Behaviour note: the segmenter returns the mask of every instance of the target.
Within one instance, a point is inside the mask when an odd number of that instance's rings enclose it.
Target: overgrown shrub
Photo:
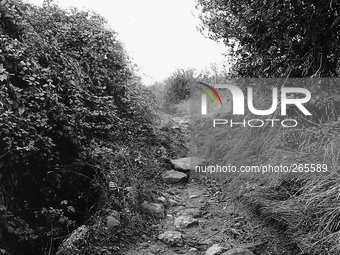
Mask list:
[[[103,185],[107,181],[102,163],[97,160],[98,156],[95,151],[108,149],[115,155],[123,146],[134,147],[154,144],[152,122],[154,114],[148,90],[144,88],[134,74],[128,57],[117,38],[115,32],[109,29],[104,19],[95,13],[73,9],[65,10],[47,2],[41,7],[32,6],[19,0],[3,0],[0,7],[0,146],[1,209],[0,213],[1,245],[14,253],[23,252],[49,253],[60,241],[62,236],[69,234],[77,224],[81,223],[95,211],[95,205],[104,190]],[[102,186],[93,185],[94,180],[103,180]],[[120,165],[122,172],[126,169],[125,165]]]
[[[194,70],[177,70],[165,81],[165,85],[164,98],[163,109],[171,113],[171,112],[174,113],[175,109],[175,105],[181,102],[181,101],[189,99],[190,95],[190,86],[195,82],[194,80],[193,73],[194,75]]]

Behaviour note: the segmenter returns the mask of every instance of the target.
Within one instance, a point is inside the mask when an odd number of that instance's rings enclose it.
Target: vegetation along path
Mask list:
[[[196,0],[202,23],[198,30],[222,42],[231,50],[226,59],[231,66],[220,70],[215,66],[199,73],[193,69],[175,71],[168,79],[146,87],[136,67],[116,33],[102,16],[91,11],[61,8],[51,0],[38,7],[21,0],[0,0],[0,255],[35,254],[49,255],[176,254],[221,254],[340,255],[340,184],[339,180],[340,144],[340,63],[339,59],[340,1],[218,0]],[[312,115],[304,116],[290,104],[286,117],[297,121],[299,126],[287,128],[280,125],[242,126],[246,119],[256,122],[260,117],[250,112],[235,116],[228,109],[232,102],[227,92],[219,91],[224,106],[215,107],[212,100],[208,100],[209,115],[201,117],[201,91],[197,86],[197,81],[212,85],[232,82],[243,90],[254,87],[253,105],[257,109],[268,109],[272,100],[273,83],[256,79],[251,87],[248,78],[262,78],[277,78],[279,86],[305,88],[311,92],[311,100],[303,104]],[[297,171],[268,174],[229,173],[218,176],[197,175],[188,165],[195,165],[191,160],[200,160],[202,164],[244,166],[299,166]],[[213,119],[232,120],[237,126],[225,125],[221,128],[213,128]],[[285,117],[280,111],[275,111],[267,118],[273,120]],[[189,136],[195,138],[190,147],[192,151],[188,154]],[[193,121],[187,121],[188,108]]]
[[[189,157],[171,160],[173,169],[162,173],[162,179],[167,185],[166,190],[160,194],[156,203],[144,204],[144,208],[159,219],[158,224],[153,225],[154,232],[149,235],[143,235],[141,240],[123,254],[133,255],[142,254],[148,255],[157,254],[171,255],[178,254],[196,255],[201,254],[212,255],[216,254],[233,255],[274,254],[298,254],[299,250],[287,244],[282,236],[275,230],[261,221],[241,204],[236,202],[234,197],[223,191],[223,182],[203,176],[190,176],[193,172],[189,166],[193,164],[205,164],[205,160],[201,158]],[[175,120],[182,122],[181,118],[176,117]]]

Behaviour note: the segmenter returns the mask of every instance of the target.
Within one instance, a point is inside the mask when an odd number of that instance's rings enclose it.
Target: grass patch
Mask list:
[[[242,173],[238,172],[228,173],[210,174],[210,176],[224,182],[224,191],[250,206],[254,212],[271,222],[275,223],[282,232],[306,254],[339,254],[340,250],[339,242],[340,186],[339,180],[340,130],[340,123],[336,120],[327,117],[324,111],[333,112],[337,111],[337,103],[333,101],[333,109],[328,108],[317,100],[313,100],[307,107],[313,112],[313,116],[310,120],[292,112],[290,118],[296,119],[300,125],[294,128],[285,128],[280,125],[271,126],[267,124],[260,128],[224,125],[213,128],[213,119],[226,119],[241,122],[245,119],[259,119],[259,116],[255,116],[248,112],[245,116],[233,116],[228,108],[221,110],[208,103],[209,115],[204,117],[200,116],[200,102],[197,98],[197,94],[193,94],[190,104],[191,108],[191,127],[193,132],[191,139],[191,154],[208,158],[210,165],[235,166],[238,170],[242,166],[291,166],[297,172],[259,173],[252,172]],[[266,91],[260,91],[256,100],[257,108],[267,109],[263,99],[267,97]],[[274,119],[282,119],[277,112],[265,118]],[[222,93],[222,102],[227,102],[228,95]],[[314,111],[316,102],[321,105],[318,112]],[[311,164],[315,164],[316,169],[312,173]],[[318,92],[314,92],[312,98],[317,98]],[[306,172],[305,164],[309,167],[310,171]],[[332,100],[330,94],[327,100]]]

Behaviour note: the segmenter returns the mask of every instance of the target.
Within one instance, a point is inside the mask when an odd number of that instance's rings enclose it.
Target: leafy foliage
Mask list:
[[[130,144],[137,139],[141,145],[147,143],[152,144],[152,138],[142,139],[153,134],[152,121],[154,117],[152,103],[148,96],[149,91],[142,86],[139,79],[134,75],[129,59],[115,33],[109,29],[104,19],[93,12],[61,9],[47,1],[42,8],[26,4],[19,0],[5,0],[0,2],[0,170],[2,201],[3,206],[0,215],[2,230],[2,240],[7,248],[11,248],[14,252],[41,251],[41,247],[46,247],[45,251],[50,250],[51,246],[58,242],[60,236],[67,234],[93,212],[95,203],[102,192],[102,187],[92,185],[95,178],[104,179],[94,150],[117,150],[122,143]]]
[[[209,37],[222,40],[233,49],[233,53],[238,59],[234,69],[237,75],[244,77],[280,77],[290,75],[290,77],[302,77],[314,75],[319,76],[337,76],[339,71],[338,52],[340,15],[340,2],[332,0],[327,1],[279,0],[270,1],[262,0],[252,1],[244,0],[218,1],[198,0],[197,8],[201,9],[201,19],[203,23],[201,31],[207,31]]]
[[[188,99],[190,95],[190,87],[195,81],[193,76],[194,72],[193,68],[188,70],[178,70],[173,73],[165,82],[164,101],[163,109],[172,112],[174,106],[184,100]]]

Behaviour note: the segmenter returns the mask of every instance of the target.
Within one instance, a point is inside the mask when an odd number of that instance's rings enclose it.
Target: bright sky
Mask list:
[[[139,75],[142,76],[143,82],[148,85],[156,81],[161,81],[169,76],[178,68],[194,68],[200,71],[205,68],[209,68],[211,64],[216,64],[221,67],[226,60],[222,54],[228,52],[224,46],[204,37],[196,28],[200,23],[197,10],[195,10],[195,0],[83,0],[58,0],[59,5],[65,7],[74,6],[93,10],[105,17],[114,31],[118,32],[118,38],[124,45],[126,50],[140,69]],[[24,0],[35,4],[41,4],[44,0]]]

